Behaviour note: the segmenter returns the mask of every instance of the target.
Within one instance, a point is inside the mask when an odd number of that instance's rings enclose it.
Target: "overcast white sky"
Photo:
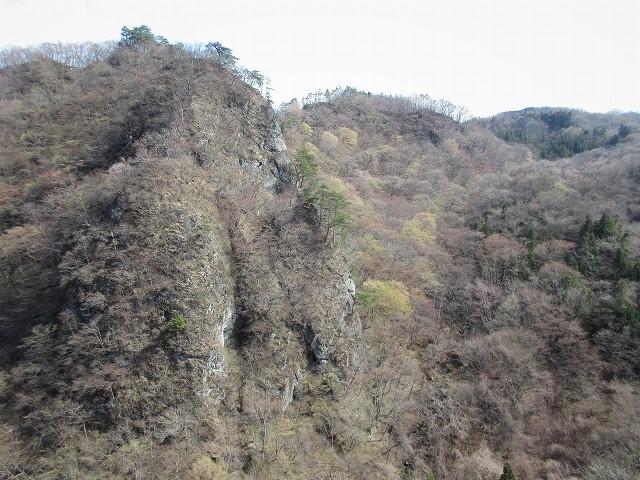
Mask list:
[[[155,34],[167,37],[172,42],[219,42],[231,48],[246,68],[258,70],[271,79],[275,104],[316,91],[347,85],[376,93],[402,94],[425,93],[469,108],[478,117],[531,106],[557,106],[582,108],[591,111],[640,111],[640,0],[325,0],[321,1],[301,0],[0,0],[0,46],[37,44],[48,41],[78,42],[118,39],[121,28],[148,25]]]

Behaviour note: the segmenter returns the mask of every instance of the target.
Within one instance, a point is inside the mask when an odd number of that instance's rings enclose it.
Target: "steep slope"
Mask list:
[[[292,399],[327,394],[325,378],[345,378],[358,357],[359,320],[353,312],[353,285],[340,252],[324,241],[312,211],[302,206],[291,182],[294,171],[272,111],[258,94],[215,58],[196,59],[180,47],[148,44],[120,48],[104,63],[73,70],[43,61],[4,71],[3,97],[13,108],[4,112],[3,179],[8,188],[1,245],[2,277],[2,476],[68,477],[143,476],[158,478],[209,478],[273,468],[274,459],[266,457],[273,443],[289,437],[289,426],[274,440],[262,433],[269,423],[280,424],[298,413]],[[16,111],[31,122],[23,127],[45,137],[55,130],[74,138],[44,140],[42,145],[14,139]],[[32,110],[32,102],[41,96],[43,75],[57,87],[44,95],[44,110],[65,112],[57,121]],[[29,182],[43,173],[60,181],[47,183],[33,196]],[[301,422],[300,432],[324,444],[311,423]],[[292,468],[281,458],[278,468]],[[70,108],[70,96],[81,93]]]
[[[634,126],[623,138],[557,163],[539,160],[537,151],[506,143],[484,127],[497,125],[501,118],[460,124],[430,110],[408,110],[409,99],[369,95],[349,89],[332,94],[331,101],[287,106],[282,113],[288,145],[298,160],[312,155],[324,179],[348,196],[356,229],[349,242],[365,342],[372,362],[357,377],[379,407],[376,417],[385,425],[377,437],[390,469],[394,464],[396,477],[421,478],[432,472],[439,478],[498,478],[507,459],[519,478],[630,478],[639,471],[637,421],[627,422],[638,401],[639,256],[637,154],[639,146],[634,115],[608,116],[612,136],[623,122]],[[545,132],[526,130],[532,135],[550,135],[544,123]]]
[[[230,51],[216,42],[203,51],[165,44],[143,28],[123,31],[123,42],[101,60],[76,69],[45,59],[0,69],[0,267],[0,475],[4,478],[381,478],[497,479],[508,462],[518,478],[632,479],[640,470],[638,425],[640,328],[640,191],[636,116],[591,117],[584,112],[528,111],[462,124],[409,99],[335,90],[301,107],[291,103],[276,115],[254,87],[261,76],[238,68]],[[555,163],[541,159],[543,145],[563,145],[579,128],[606,139]],[[514,123],[527,135],[509,138]]]
[[[498,136],[509,142],[526,144],[542,158],[551,159],[568,157],[600,147],[613,146],[622,141],[633,131],[637,131],[640,126],[640,115],[632,112],[624,113],[595,114],[578,110],[545,108],[529,108],[521,111],[501,113],[489,119],[480,119],[473,122],[487,127]]]

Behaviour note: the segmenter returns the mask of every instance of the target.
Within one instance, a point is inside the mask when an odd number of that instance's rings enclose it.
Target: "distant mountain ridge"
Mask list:
[[[551,159],[567,157],[597,148],[611,146],[623,140],[633,131],[640,129],[640,114],[631,112],[602,114],[585,112],[578,110],[552,108],[529,108],[519,111],[502,113],[487,119],[479,119],[478,123],[488,128],[499,137],[509,142],[528,145],[543,158]]]
[[[351,88],[316,93],[275,111],[266,97],[262,74],[239,67],[231,50],[215,41],[199,49],[168,42],[144,27],[124,28],[121,42],[104,49],[50,47],[57,56],[14,57],[0,72],[0,478],[260,478],[466,479],[531,478],[634,479],[640,465],[640,114],[591,114],[574,109],[536,108],[470,120],[462,108],[428,97],[379,96]]]

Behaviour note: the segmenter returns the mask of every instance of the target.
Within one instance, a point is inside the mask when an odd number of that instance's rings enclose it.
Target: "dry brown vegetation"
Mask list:
[[[538,150],[504,142],[485,127],[501,132],[525,122],[550,117],[548,111],[505,114],[492,120],[456,123],[432,110],[406,109],[411,100],[377,96],[348,90],[331,93],[330,101],[311,101],[301,109],[292,103],[281,111],[290,150],[305,144],[315,144],[321,170],[348,185],[357,230],[348,243],[352,267],[357,276],[359,306],[369,355],[378,365],[371,371],[388,376],[384,385],[411,385],[408,391],[391,387],[395,412],[387,428],[392,455],[406,467],[402,475],[419,477],[433,471],[437,478],[498,478],[506,459],[522,478],[566,478],[570,476],[630,478],[639,468],[635,454],[618,456],[618,447],[603,448],[601,433],[608,430],[617,438],[626,437],[626,453],[638,448],[637,433],[628,436],[610,422],[621,393],[612,386],[620,382],[638,395],[638,278],[637,167],[637,115],[558,114],[585,129],[606,126],[605,135],[616,135],[620,123],[631,126],[625,136],[568,159],[552,162],[537,160]],[[371,284],[399,285],[409,294],[413,313],[407,318],[399,307],[372,308],[376,301],[396,306],[398,301],[372,291]],[[337,137],[344,128],[356,132],[358,145],[327,143],[328,133]],[[369,393],[375,392],[375,380],[370,379]]]
[[[370,95],[347,89],[308,97],[304,108],[290,103],[276,114],[251,86],[258,74],[238,69],[215,52],[192,51],[154,40],[117,47],[81,68],[30,56],[0,70],[0,421],[0,478],[386,478],[499,479],[507,461],[518,478],[629,479],[640,472],[639,392],[640,324],[640,171],[637,115],[596,117],[528,111],[460,124],[465,112],[445,102]],[[543,146],[563,145],[577,127],[593,131],[603,124],[609,140],[573,156],[552,162],[538,159]],[[504,134],[531,123],[531,138]],[[546,143],[544,133],[560,137]]]

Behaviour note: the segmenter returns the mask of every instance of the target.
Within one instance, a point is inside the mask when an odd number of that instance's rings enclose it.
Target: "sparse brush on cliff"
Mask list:
[[[638,473],[640,283],[638,116],[551,110],[513,112],[485,120],[466,121],[464,109],[423,95],[409,98],[369,94],[350,88],[307,96],[303,107],[291,102],[276,113],[260,94],[266,78],[241,67],[230,49],[214,40],[204,47],[172,44],[143,26],[123,29],[121,42],[93,50],[87,46],[4,51],[0,57],[0,292],[0,478],[261,478],[508,479],[519,478],[630,477]]]

